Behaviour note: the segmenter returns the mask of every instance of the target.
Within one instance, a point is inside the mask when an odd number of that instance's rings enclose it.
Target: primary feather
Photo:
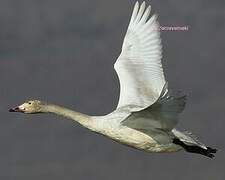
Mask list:
[[[162,50],[160,37],[159,30],[159,26],[155,14],[149,19],[150,11],[150,5],[145,10],[145,1],[139,8],[139,4],[140,3],[136,2],[131,18],[126,35],[125,36],[122,48],[122,51],[115,64],[115,69],[119,77],[120,83],[120,96],[118,104],[118,108],[123,106],[130,105],[137,105],[136,110],[145,108],[149,106],[155,102],[158,98],[165,84],[165,80],[161,62],[162,54]]]

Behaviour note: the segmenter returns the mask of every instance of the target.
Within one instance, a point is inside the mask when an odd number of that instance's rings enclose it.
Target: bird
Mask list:
[[[177,152],[181,150],[192,153],[196,153],[212,159],[218,150],[207,146],[200,142],[192,133],[185,131],[181,131],[176,128],[180,115],[185,108],[186,100],[186,95],[175,96],[171,91],[165,78],[161,60],[162,58],[162,45],[160,35],[160,29],[156,14],[150,15],[151,11],[151,6],[144,1],[141,4],[137,1],[134,6],[132,13],[124,39],[121,52],[114,65],[114,68],[119,78],[120,86],[120,92],[119,101],[116,109],[107,115],[97,116],[91,116],[60,106],[38,100],[28,100],[16,107],[9,109],[10,112],[19,112],[27,114],[44,113],[52,113],[73,120],[82,126],[92,131],[100,134],[120,143],[146,152],[155,153],[164,153]]]

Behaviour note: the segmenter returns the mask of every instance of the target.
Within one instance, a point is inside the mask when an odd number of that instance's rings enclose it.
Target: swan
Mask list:
[[[178,122],[178,116],[185,108],[186,96],[173,96],[168,88],[168,84],[165,79],[161,62],[162,56],[162,49],[159,28],[156,15],[150,16],[151,6],[146,6],[145,1],[140,5],[136,2],[133,10],[126,34],[123,43],[121,52],[114,66],[120,81],[120,92],[119,101],[116,109],[112,112],[103,116],[91,116],[56,105],[37,100],[30,100],[8,111],[13,112],[19,112],[28,114],[35,113],[51,113],[71,119],[90,130],[110,138],[122,144],[147,152],[176,152],[182,150],[192,153],[197,153],[208,157],[213,158],[217,150],[206,146],[198,140],[195,136],[188,132],[184,132],[180,131],[175,128]]]

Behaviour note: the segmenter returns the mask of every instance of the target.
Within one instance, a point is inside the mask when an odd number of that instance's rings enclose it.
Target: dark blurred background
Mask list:
[[[189,26],[189,31],[162,31],[162,40],[164,53],[163,63],[166,77],[172,89],[184,91],[188,96],[188,103],[185,111],[182,115],[179,127],[183,129],[190,130],[208,145],[219,148],[216,158],[212,160],[199,155],[182,152],[167,154],[157,154],[145,153],[116,143],[102,136],[88,131],[72,121],[51,115],[29,115],[8,113],[9,108],[19,104],[28,99],[39,99],[66,106],[78,111],[92,115],[101,115],[109,113],[116,108],[119,95],[119,83],[113,65],[120,52],[123,39],[135,1],[130,0],[7,0],[0,0],[0,132],[0,179],[7,180],[51,180],[72,179],[111,180],[162,179],[173,180],[178,179],[191,180],[221,180],[225,179],[225,139],[225,110],[225,100],[224,95],[225,89],[224,78],[225,58],[225,0],[219,0],[156,0],[148,1],[152,6],[153,12],[159,14],[159,21],[162,26]]]

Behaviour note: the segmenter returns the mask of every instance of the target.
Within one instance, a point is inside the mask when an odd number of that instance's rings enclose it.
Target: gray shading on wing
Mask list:
[[[144,109],[154,103],[158,98],[165,82],[163,70],[161,62],[162,56],[162,49],[159,28],[159,26],[156,15],[150,16],[151,7],[149,5],[146,9],[146,5],[144,1],[139,7],[139,2],[136,2],[126,34],[124,39],[121,53],[116,62],[114,66],[119,78],[120,84],[120,96],[117,108],[133,105],[140,108],[136,108],[132,110],[139,110]]]
[[[121,124],[126,126],[137,130],[147,134],[154,138],[154,139],[160,143],[166,143],[172,139],[168,137],[172,135],[171,131],[176,125],[178,121],[178,116],[184,109],[186,100],[186,96],[176,97],[170,95],[170,93],[167,88],[168,87],[167,82],[164,86],[159,98],[158,99],[155,103],[148,107],[140,111],[132,112],[125,120],[121,122]]]

